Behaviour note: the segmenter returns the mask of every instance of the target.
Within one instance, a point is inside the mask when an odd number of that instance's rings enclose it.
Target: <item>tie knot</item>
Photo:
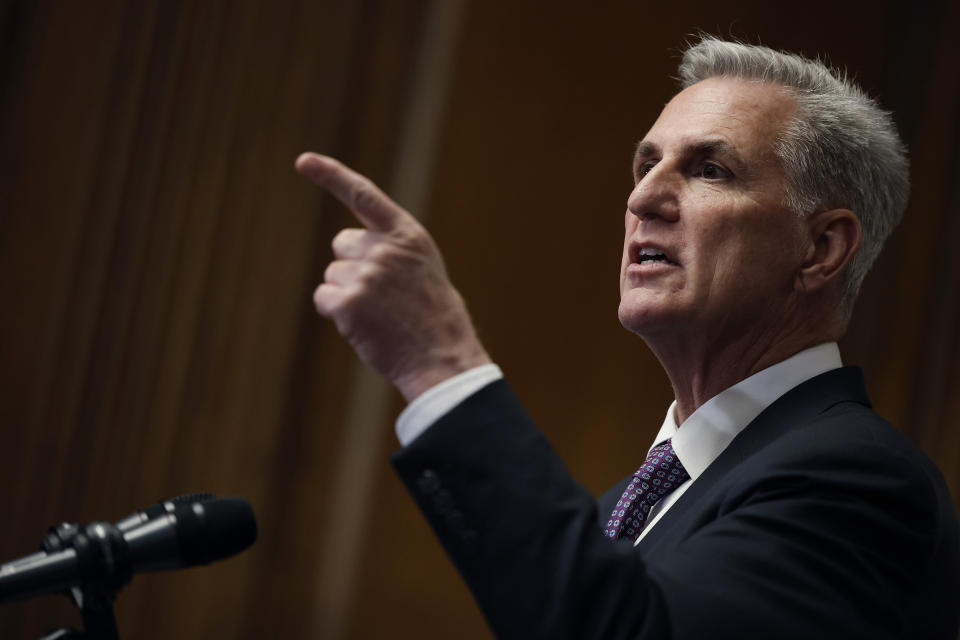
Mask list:
[[[672,441],[669,439],[652,448],[649,452],[644,462],[634,475],[637,476],[647,473],[654,473],[667,470],[673,467],[683,468],[672,445]]]

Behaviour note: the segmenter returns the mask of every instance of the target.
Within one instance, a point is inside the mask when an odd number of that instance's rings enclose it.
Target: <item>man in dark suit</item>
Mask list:
[[[956,638],[960,584],[960,535],[954,506],[941,476],[927,458],[871,410],[858,369],[842,367],[836,341],[845,331],[860,282],[906,206],[907,158],[888,114],[848,82],[816,61],[708,38],[687,50],[679,71],[685,88],[672,99],[636,149],[633,188],[626,206],[619,315],[622,325],[645,340],[669,376],[676,397],[642,467],[597,501],[572,479],[519,404],[476,336],[463,302],[446,277],[439,252],[424,229],[369,182],[330,158],[304,153],[297,169],[342,200],[365,226],[339,233],[333,243],[335,256],[314,296],[319,312],[332,318],[362,358],[382,372],[412,402],[397,422],[403,449],[393,461],[499,636],[561,638]]]

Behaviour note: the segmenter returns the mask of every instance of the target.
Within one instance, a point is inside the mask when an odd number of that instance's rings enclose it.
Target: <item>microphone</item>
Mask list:
[[[253,544],[257,536],[256,520],[249,502],[240,498],[222,498],[185,496],[187,503],[176,504],[177,499],[153,505],[122,520],[115,525],[104,522],[94,522],[85,526],[63,525],[45,540],[46,551],[21,558],[0,566],[0,603],[24,599],[47,593],[57,592],[79,585],[95,583],[116,591],[129,581],[134,573],[185,568],[217,561],[241,552]],[[57,536],[63,549],[50,536]]]
[[[199,492],[177,496],[166,500],[159,501],[132,514],[114,524],[122,533],[165,513],[172,513],[177,506],[194,502],[205,502],[215,498],[214,494],[205,492]],[[44,558],[49,554],[69,548],[74,538],[81,530],[81,526],[76,523],[64,522],[58,525],[51,526],[41,545],[41,551],[15,560],[7,564],[21,566]]]

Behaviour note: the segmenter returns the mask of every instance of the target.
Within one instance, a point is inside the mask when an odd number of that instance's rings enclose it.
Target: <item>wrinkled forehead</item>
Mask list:
[[[643,140],[662,148],[673,145],[686,146],[695,145],[704,140],[718,140],[739,151],[741,155],[751,156],[772,154],[775,144],[797,109],[796,100],[789,90],[780,86],[758,81],[726,78],[710,78],[685,89],[671,99]]]

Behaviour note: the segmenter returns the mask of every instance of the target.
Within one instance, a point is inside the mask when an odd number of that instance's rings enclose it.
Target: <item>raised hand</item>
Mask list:
[[[294,163],[298,172],[329,192],[348,207],[364,228],[344,228],[334,238],[332,244],[334,256],[314,294],[314,303],[319,314],[331,318],[359,356],[391,381],[409,401],[439,382],[490,360],[479,341],[462,298],[448,279],[441,255],[429,233],[414,217],[390,199],[372,182],[332,158],[305,152]]]

